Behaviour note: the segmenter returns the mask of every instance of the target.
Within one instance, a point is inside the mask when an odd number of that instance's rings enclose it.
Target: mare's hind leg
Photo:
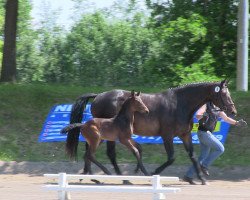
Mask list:
[[[201,181],[204,186],[206,184],[206,180],[202,175],[201,168],[199,163],[195,157],[193,151],[193,147],[191,134],[186,134],[185,136],[181,137],[182,140],[185,148],[188,153],[191,160],[195,168],[197,175],[197,176]]]
[[[141,157],[139,153],[139,150],[133,145],[134,141],[133,143],[132,139],[124,139],[120,140],[121,143],[128,147],[128,149],[132,151],[132,152],[135,156],[137,160],[139,166],[141,170],[144,174],[144,175],[148,176],[149,174],[145,168],[142,162]]]
[[[173,163],[175,159],[174,156],[173,138],[167,138],[169,139],[165,139],[164,142],[164,146],[167,153],[168,159],[168,160],[155,170],[156,171],[151,174],[159,174],[167,167]]]
[[[93,174],[92,171],[91,166],[91,162],[88,158],[86,152],[88,151],[89,147],[88,143],[86,141],[85,145],[85,149],[84,162],[84,167],[82,175],[83,174]]]

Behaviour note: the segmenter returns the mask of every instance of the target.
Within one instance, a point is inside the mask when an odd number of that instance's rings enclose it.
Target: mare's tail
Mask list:
[[[70,119],[70,124],[81,123],[82,121],[83,116],[83,112],[90,98],[94,98],[98,95],[97,94],[91,93],[90,94],[86,94],[78,98],[72,107]],[[77,156],[77,149],[79,141],[79,137],[80,129],[79,127],[75,127],[75,128],[70,129],[66,132],[68,132],[66,143],[66,152],[70,158],[76,158]]]

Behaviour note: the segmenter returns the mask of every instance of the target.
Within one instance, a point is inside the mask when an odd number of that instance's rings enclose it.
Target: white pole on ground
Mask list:
[[[237,43],[237,82],[236,89],[239,91],[248,91],[248,35],[249,15],[249,4],[248,0],[240,0],[239,6],[238,9],[238,18]]]

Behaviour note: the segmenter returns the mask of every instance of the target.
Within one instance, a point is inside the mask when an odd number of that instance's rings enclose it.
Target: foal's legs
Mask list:
[[[116,173],[116,174],[120,175],[122,174],[116,160],[116,152],[115,148],[116,146],[116,142],[112,141],[107,141],[107,154],[111,162],[114,167],[114,169]],[[135,145],[138,150],[141,158],[142,158],[142,149],[140,144],[136,142],[134,142],[134,147]],[[135,173],[137,173],[140,168],[139,164],[138,162],[135,170]]]
[[[85,123],[83,127],[81,129],[81,133],[83,137],[85,137],[86,140],[88,144],[88,147],[84,157],[87,164],[84,166],[90,167],[90,165],[89,161],[93,162],[95,164],[100,168],[104,171],[103,172],[109,175],[111,174],[107,168],[99,162],[96,160],[95,155],[96,150],[101,142],[102,140],[100,136],[99,130],[94,122],[89,122],[91,123]]]
[[[117,175],[122,175],[122,174],[118,165],[117,166],[116,157],[116,150],[115,152],[116,142],[114,141],[107,141],[107,154],[112,164]],[[128,180],[123,180],[123,183],[127,185],[131,185],[132,183]],[[139,170],[139,167],[138,168]]]
[[[185,148],[188,153],[191,160],[193,164],[196,171],[198,177],[201,181],[204,186],[206,184],[206,180],[203,177],[201,172],[201,168],[199,163],[195,157],[193,151],[193,147],[191,134],[187,134],[182,137],[181,138],[183,142]]]
[[[140,158],[141,160],[142,158],[142,148],[140,144],[132,140],[134,143],[133,145],[136,147],[139,152]],[[137,163],[136,169],[133,171],[136,173],[139,171],[140,167],[139,163]]]
[[[132,139],[121,139],[120,141],[123,145],[127,146],[129,150],[131,150],[133,154],[134,154],[137,160],[139,166],[141,170],[144,174],[144,175],[148,176],[149,174],[145,168],[142,162],[141,157],[138,150],[133,144],[134,142],[133,143]]]
[[[122,174],[117,164],[116,159],[116,150],[115,152],[116,142],[114,141],[107,141],[107,151],[106,151],[109,158],[111,162],[114,167],[114,169],[117,175],[122,175]]]
[[[103,165],[99,162],[96,160],[95,155],[96,150],[99,145],[100,141],[98,141],[95,143],[90,145],[89,143],[89,147],[87,152],[86,150],[85,156],[87,160],[88,159],[95,164],[100,168],[104,171],[103,172],[107,174],[107,175],[111,175],[110,171]]]
[[[156,171],[152,173],[154,174],[159,174],[167,167],[173,163],[175,159],[174,156],[173,138],[166,138],[168,139],[164,139],[164,146],[167,153],[168,160],[155,170]]]
[[[84,170],[82,174],[93,174],[92,171],[91,166],[91,162],[88,157],[88,154],[86,152],[88,151],[89,147],[88,143],[86,141],[85,145],[85,149],[84,160]],[[97,184],[101,184],[101,182],[95,179],[92,179],[90,180]],[[82,181],[82,179],[79,180]]]

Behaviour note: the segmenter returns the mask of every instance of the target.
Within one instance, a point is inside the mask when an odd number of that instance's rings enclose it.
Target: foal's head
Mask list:
[[[225,80],[223,81],[217,85],[215,85],[212,97],[213,99],[213,101],[212,102],[218,107],[224,111],[231,115],[236,115],[237,113],[237,111],[235,107],[232,99],[228,88],[227,86],[228,82]]]
[[[131,108],[130,108],[132,112],[137,112],[135,111],[142,113],[149,113],[149,110],[143,102],[140,96],[140,92],[139,91],[136,95],[134,91],[131,91],[131,96],[126,100],[130,102],[130,104]]]

